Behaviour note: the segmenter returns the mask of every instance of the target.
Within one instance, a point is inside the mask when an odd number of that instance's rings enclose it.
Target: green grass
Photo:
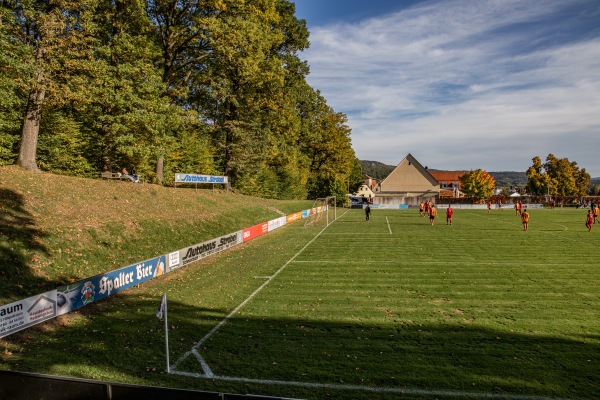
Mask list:
[[[455,210],[454,226],[447,226],[440,215],[434,227],[414,211],[373,211],[371,223],[365,223],[361,210],[350,210],[321,233],[322,225],[306,228],[300,221],[224,253],[182,269],[60,319],[0,341],[4,351],[0,368],[119,381],[238,393],[250,393],[314,399],[467,398],[469,394],[591,399],[600,397],[600,305],[598,243],[600,224],[590,234],[585,227],[583,210],[531,210],[530,230],[526,233],[513,211],[496,212]],[[273,275],[273,279],[197,349],[216,376],[245,380],[206,379],[165,373],[162,323],[153,316],[162,293],[168,293],[171,357],[172,365]],[[182,360],[176,371],[203,374],[201,363],[193,355]],[[299,386],[298,382],[332,385],[328,387]],[[449,398],[444,392],[460,393]]]
[[[598,261],[593,259],[598,237],[583,228],[583,214],[575,211],[533,211],[529,232],[523,232],[518,218],[509,212],[457,211],[454,226],[429,226],[426,220],[409,211],[376,211],[373,221],[365,224],[359,212],[348,214],[330,227],[227,324],[203,346],[201,353],[216,374],[257,379],[359,385],[373,387],[517,394],[577,398],[594,398],[600,395],[598,376],[600,371]],[[203,372],[197,364],[186,365],[185,371]]]

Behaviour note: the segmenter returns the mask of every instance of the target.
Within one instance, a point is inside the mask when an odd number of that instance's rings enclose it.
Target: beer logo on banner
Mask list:
[[[81,295],[82,293],[81,299],[83,304],[86,305],[93,302],[94,301],[95,293],[95,287],[90,280],[89,282],[85,282],[81,290]]]

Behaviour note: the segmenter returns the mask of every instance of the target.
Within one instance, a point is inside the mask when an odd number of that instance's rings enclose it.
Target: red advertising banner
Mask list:
[[[267,222],[260,224],[247,228],[243,230],[243,242],[246,242],[254,238],[264,234],[268,232],[268,229],[269,223]]]

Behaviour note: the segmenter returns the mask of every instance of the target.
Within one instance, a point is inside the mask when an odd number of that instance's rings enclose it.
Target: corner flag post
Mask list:
[[[166,358],[166,369],[167,373],[170,373],[169,351],[168,340],[168,328],[167,305],[167,299],[165,292],[162,297],[161,302],[157,311],[156,316],[160,319],[162,319],[164,313],[165,340]]]

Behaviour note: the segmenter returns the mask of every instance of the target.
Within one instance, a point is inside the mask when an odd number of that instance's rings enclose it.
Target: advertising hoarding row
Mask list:
[[[142,262],[78,281],[41,294],[0,306],[0,338],[4,337],[60,315],[64,314],[139,284],[247,241],[305,217],[324,210],[319,207],[291,214],[238,231],[164,255],[159,256]]]

